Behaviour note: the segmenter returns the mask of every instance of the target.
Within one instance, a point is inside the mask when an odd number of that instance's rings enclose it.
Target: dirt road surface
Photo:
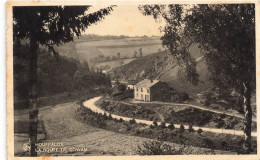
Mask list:
[[[38,153],[38,156],[70,156],[68,155],[77,156],[87,156],[110,155],[136,155],[137,153],[138,146],[142,146],[145,141],[151,141],[151,139],[121,134],[113,132],[98,128],[93,127],[80,121],[78,121],[76,111],[80,106],[75,103],[77,102],[71,102],[50,107],[46,110],[42,110],[39,117],[43,123],[45,135],[38,143],[61,143],[64,145],[61,147],[69,148],[73,147],[78,148],[85,148],[85,151],[72,151],[64,153],[59,152],[51,153],[46,152]],[[28,156],[28,152],[23,152],[23,144],[28,141],[28,135],[21,135],[21,133],[17,139],[16,145],[19,146],[16,155],[23,156]],[[194,147],[189,147],[193,150],[193,154],[204,154],[206,153],[211,154],[209,149]],[[222,154],[236,154],[231,152],[221,151],[215,151],[215,153]],[[180,147],[180,144],[171,143],[167,143],[174,147]]]
[[[151,141],[151,139],[140,137],[126,135],[113,132],[102,129],[96,128],[81,122],[76,119],[77,115],[75,111],[80,107],[74,102],[72,103],[60,104],[53,108],[51,112],[49,112],[42,117],[47,135],[47,139],[42,142],[63,142],[65,147],[83,147],[87,148],[88,152],[77,152],[67,153],[66,155],[70,154],[75,155],[136,155],[137,153],[138,146],[140,146],[146,141]],[[210,150],[202,148],[191,147],[196,154],[202,154]],[[175,147],[179,147],[179,144],[169,143],[171,145]],[[215,151],[218,153],[228,153],[221,151]]]

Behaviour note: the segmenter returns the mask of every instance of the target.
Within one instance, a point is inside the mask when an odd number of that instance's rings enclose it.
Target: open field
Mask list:
[[[124,57],[133,57],[134,55],[134,51],[137,51],[139,54],[139,48],[142,48],[143,56],[151,54],[156,52],[159,48],[163,49],[161,42],[159,38],[153,39],[146,39],[126,38],[122,38],[124,39],[107,40],[91,41],[87,42],[75,43],[76,47],[77,53],[78,56],[81,61],[86,60],[90,63],[92,63],[90,60],[100,55],[108,56],[113,57],[111,56],[116,56],[117,58],[117,53],[120,52],[120,56],[123,58]]]
[[[95,63],[94,68],[97,68],[108,71],[112,70],[114,68],[118,67],[122,65],[127,64],[136,59],[137,58],[130,58],[128,59],[124,59],[109,61],[105,62]]]
[[[145,45],[139,44],[139,46],[117,46],[103,47],[99,47],[99,51],[100,51],[106,56],[117,56],[118,51],[123,59],[126,55],[126,57],[134,57],[134,52],[136,51],[138,54],[136,56],[140,57],[139,56],[139,49],[142,48],[143,57],[144,56],[149,55],[154,53],[158,51],[158,49],[163,49],[161,44],[156,44],[157,43],[153,44]]]
[[[146,39],[141,38],[135,39],[137,38],[127,38],[117,39],[105,40],[93,41],[77,43],[77,45],[75,46],[82,48],[83,46],[86,47],[93,47],[93,46],[97,47],[101,47],[118,46],[128,46],[143,45],[156,44],[160,44],[161,42],[161,40],[157,37],[158,38],[154,37],[156,38],[152,38]]]

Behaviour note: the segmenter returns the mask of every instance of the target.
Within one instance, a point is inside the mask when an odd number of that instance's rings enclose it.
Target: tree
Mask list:
[[[137,52],[135,49],[134,54],[134,58],[136,58],[138,53]]]
[[[110,59],[115,60],[118,58],[116,56],[111,56],[113,57]]]
[[[43,45],[48,47],[48,49],[55,55],[59,54],[53,48],[54,45],[60,46],[59,45],[73,41],[74,37],[78,37],[86,30],[88,26],[101,20],[112,11],[114,6],[111,6],[90,14],[85,14],[91,6],[33,6],[27,7],[22,6],[18,6],[13,8],[13,27],[14,39],[29,39],[30,43],[30,60],[29,83],[30,84],[29,91],[29,139],[31,147],[30,154],[32,156],[37,156],[36,150],[37,136],[38,113],[37,100],[37,65],[38,51],[39,45]]]
[[[139,48],[139,54],[141,58],[142,56],[142,48]]]
[[[107,85],[110,87],[112,87],[111,78],[109,73],[108,71],[107,78]]]
[[[211,79],[215,85],[238,90],[244,101],[243,105],[245,118],[244,123],[244,141],[243,148],[246,154],[250,153],[251,147],[251,134],[252,112],[250,104],[251,93],[255,91],[256,80],[255,59],[255,4],[222,4],[214,5],[210,5],[151,5],[139,6],[139,8],[145,15],[152,15],[155,19],[162,18],[166,21],[166,25],[164,28],[164,35],[161,37],[163,45],[167,47],[172,55],[182,64],[184,64],[186,68],[187,79],[194,84],[198,84],[199,78],[196,69],[196,62],[190,54],[188,49],[191,44],[198,43],[205,58],[208,69],[211,75]]]

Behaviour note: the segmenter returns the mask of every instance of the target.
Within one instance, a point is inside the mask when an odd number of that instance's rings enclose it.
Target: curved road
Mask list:
[[[210,128],[194,126],[193,127],[194,130],[202,129],[204,131],[216,133],[220,133],[236,135],[242,135],[244,134],[243,131],[239,130],[221,129],[214,128]],[[94,112],[104,114],[104,113],[109,114],[109,112],[107,112],[101,109],[95,105],[95,102],[99,100],[102,97],[100,96],[101,97],[96,97],[86,101],[82,104],[86,107],[90,109]],[[141,123],[149,125],[153,124],[153,121],[137,119],[135,119],[137,123]],[[112,114],[111,115],[112,117],[118,119],[122,118],[122,119],[126,121],[130,121],[132,118],[120,116]],[[174,124],[175,128],[180,128],[180,124]],[[257,133],[256,132],[252,132],[252,136],[256,137],[257,135]],[[184,128],[187,129],[190,127],[188,125],[184,125]],[[166,126],[170,125],[170,123],[166,123]],[[158,126],[159,125],[162,123],[158,122]]]

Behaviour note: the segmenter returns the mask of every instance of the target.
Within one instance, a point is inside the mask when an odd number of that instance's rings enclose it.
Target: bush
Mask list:
[[[120,121],[116,118],[114,118],[112,119],[116,122],[118,122]]]
[[[182,133],[183,133],[185,129],[183,124],[182,123],[179,130],[181,134]]]
[[[106,121],[108,118],[106,113],[104,112],[103,116]]]
[[[108,119],[112,120],[113,119],[111,113],[109,113],[109,115]]]
[[[155,126],[151,124],[150,127],[152,129],[156,128],[155,127]]]
[[[208,107],[211,103],[210,102],[207,98],[204,103],[204,105]]]
[[[184,145],[176,149],[170,145],[166,144],[161,141],[145,141],[142,146],[138,146],[137,154],[142,155],[178,155],[191,154],[193,150],[192,149],[185,146]]]
[[[119,120],[120,123],[124,121],[121,117]]]
[[[221,145],[223,146],[221,147],[227,147],[227,142],[226,141],[222,141]]]
[[[129,121],[130,123],[131,124],[135,124],[136,122],[134,118]]]
[[[189,127],[188,131],[190,132],[194,132],[194,130],[192,126],[193,125],[189,125]]]
[[[118,86],[118,90],[122,92],[126,91],[126,85],[124,84],[119,84]]]
[[[161,127],[162,128],[166,128],[166,123],[165,122],[161,122],[160,128]]]
[[[185,101],[189,99],[189,95],[185,92],[181,92],[180,94],[179,92],[179,97],[180,101]]]
[[[140,135],[141,133],[142,132],[138,129],[136,129],[135,132],[136,135]]]
[[[171,130],[175,129],[175,127],[173,123],[171,122],[169,126],[167,127]]]
[[[205,137],[204,142],[207,148],[213,148],[214,144],[214,142],[208,138],[206,138]]]
[[[100,128],[106,128],[107,124],[105,122],[101,121],[97,123],[99,124],[97,126]]]
[[[155,127],[159,125],[158,124],[156,120],[155,121],[154,119],[153,124]]]
[[[200,135],[203,131],[202,129],[198,129],[197,131]]]
[[[128,125],[126,128],[127,131],[130,131],[131,129],[130,125],[129,127]]]

